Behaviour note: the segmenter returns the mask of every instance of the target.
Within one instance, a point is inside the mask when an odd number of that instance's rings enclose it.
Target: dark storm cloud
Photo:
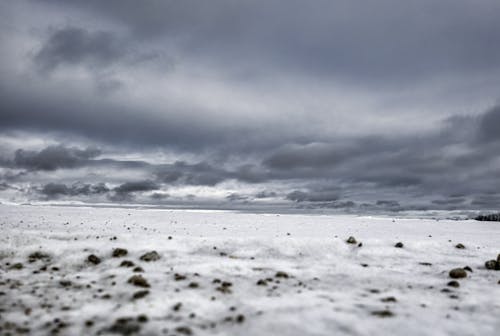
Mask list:
[[[268,181],[273,178],[268,172],[258,165],[249,164],[237,167],[233,169],[224,169],[223,167],[214,165],[203,161],[195,164],[190,164],[183,161],[177,161],[172,164],[164,164],[156,165],[155,169],[155,174],[158,180],[164,183],[170,184],[193,185],[214,186],[228,179],[233,179],[248,183],[259,183]]]
[[[157,190],[161,188],[160,185],[151,180],[142,180],[140,181],[136,181],[126,182],[118,186],[113,189],[113,193],[109,193],[107,196],[110,201],[117,202],[132,201],[135,199],[136,195],[144,192],[148,192]],[[157,200],[160,198],[153,198]]]
[[[51,146],[39,151],[17,150],[11,167],[47,171],[63,168],[68,169],[86,167],[97,169],[105,168],[134,169],[150,175],[152,180],[126,182],[114,189],[109,199],[115,201],[133,200],[135,193],[158,190],[162,184],[169,186],[182,186],[186,185],[215,187],[225,181],[233,179],[245,183],[264,183],[278,181],[291,189],[284,199],[302,204],[309,203],[319,207],[346,207],[338,204],[344,188],[352,192],[371,188],[405,194],[409,197],[424,197],[441,194],[444,199],[428,199],[430,206],[445,208],[453,208],[465,202],[446,197],[451,193],[467,195],[479,193],[499,186],[496,174],[486,169],[499,157],[495,146],[484,146],[474,140],[484,131],[484,119],[490,115],[490,109],[484,115],[476,119],[456,118],[444,124],[438,131],[421,138],[412,136],[344,138],[332,143],[291,144],[268,150],[269,154],[259,162],[232,167],[224,167],[224,161],[217,164],[202,161],[195,163],[176,161],[170,164],[162,163],[150,163],[139,160],[119,160],[106,158],[98,149],[80,149],[75,147]],[[378,208],[393,209],[405,208],[405,204],[381,200],[374,205]],[[278,194],[264,191],[255,195],[255,199],[273,197]],[[461,148],[457,155],[449,152],[448,147]],[[490,203],[478,198],[471,206]],[[239,200],[239,193],[226,198],[231,201]],[[308,187],[293,191],[300,183]],[[62,189],[61,194],[72,194]]]
[[[16,167],[23,168],[30,170],[55,170],[61,168],[75,168],[87,164],[89,160],[94,158],[101,154],[99,150],[94,148],[81,149],[75,148],[70,148],[61,145],[57,146],[50,146],[38,152],[34,151],[27,151],[20,149],[15,152],[15,157],[13,162]]]
[[[13,187],[9,184],[5,182],[1,182],[0,185],[0,191],[11,189],[15,188]]]
[[[48,199],[54,199],[63,196],[86,196],[104,194],[110,191],[110,190],[105,183],[91,184],[76,183],[72,185],[68,185],[61,183],[46,183],[38,192]]]
[[[98,99],[90,104],[82,97],[64,97],[55,93],[48,96],[26,96],[29,92],[12,92],[12,88],[5,86],[0,82],[1,111],[0,116],[0,129],[7,130],[17,129],[30,130],[46,133],[50,131],[55,132],[62,132],[69,137],[79,135],[107,142],[124,144],[130,146],[137,146],[166,144],[173,148],[200,150],[212,144],[221,144],[233,137],[237,138],[236,133],[243,134],[245,130],[230,130],[224,133],[219,125],[205,126],[201,121],[181,119],[178,115],[183,109],[177,109],[170,119],[165,120],[165,116],[145,114],[126,106],[104,101]]]
[[[226,197],[227,200],[231,202],[242,201],[244,201],[248,199],[248,197],[243,195],[241,195],[237,193],[232,193],[227,196]]]
[[[85,63],[91,66],[102,67],[114,62],[123,57],[127,53],[118,37],[109,32],[100,31],[94,32],[87,31],[86,29],[75,27],[66,27],[54,31],[44,45],[35,55],[34,60],[42,71],[50,71],[60,65],[72,65]]]
[[[498,194],[485,194],[477,196],[472,200],[471,205],[479,207],[485,209],[498,209],[498,208],[500,204],[500,195]]]
[[[99,170],[104,168],[113,169],[132,169],[150,173],[159,183],[178,185],[213,186],[228,179],[238,179],[242,181],[255,181],[245,173],[241,173],[241,167],[234,171],[227,170],[221,167],[216,167],[204,161],[192,164],[182,161],[176,161],[171,164],[158,163],[154,164],[139,160],[119,160],[106,158],[99,149],[90,147],[85,149],[74,147],[67,147],[63,145],[49,146],[39,151],[16,149],[13,161],[3,158],[0,167],[19,169],[25,169],[29,171],[53,171],[59,169],[73,169],[85,167]],[[152,181],[129,182],[115,189],[116,192],[133,192],[130,189],[157,186]]]
[[[164,165],[158,166],[156,175],[159,180],[165,183],[174,183],[190,185],[202,185],[213,186],[230,177],[230,174],[221,168],[214,167],[206,162],[202,162],[195,164],[189,164],[182,161],[178,161],[171,165]]]
[[[152,199],[156,201],[159,201],[164,200],[170,197],[170,195],[165,193],[154,193],[149,197]]]
[[[338,200],[339,196],[337,191],[310,191],[306,192],[298,190],[296,190],[286,195],[286,199],[297,202],[330,202]]]
[[[0,61],[0,132],[7,135],[21,133],[42,140],[56,138],[66,146],[53,146],[37,151],[0,144],[0,183],[42,185],[38,193],[47,198],[103,196],[118,202],[144,198],[159,202],[166,198],[162,188],[204,186],[203,190],[226,188],[225,182],[242,187],[221,200],[284,199],[296,207],[353,208],[366,201],[367,207],[388,209],[473,207],[492,206],[498,197],[488,192],[500,189],[498,166],[500,147],[500,107],[480,111],[498,97],[500,66],[500,3],[496,0],[445,0],[317,1],[179,1],[132,1],[21,0],[0,5],[0,9],[17,8],[0,15],[3,21],[0,41],[4,56]],[[94,181],[113,169],[124,173],[110,176],[111,190],[97,188]],[[86,141],[116,150],[113,156],[88,147]],[[162,152],[168,160],[141,158],[141,152]],[[470,92],[480,93],[468,106],[461,107]],[[75,185],[60,177],[84,182]],[[164,66],[173,59],[176,67]],[[31,5],[40,12],[26,11]],[[125,159],[130,151],[136,159]]]
[[[482,116],[480,124],[479,135],[479,140],[486,142],[494,142],[500,140],[500,105],[497,105],[489,110]]]
[[[442,205],[457,205],[462,204],[467,200],[464,198],[449,198],[451,199],[447,199],[433,200],[432,202],[433,204]]]
[[[436,77],[441,70],[456,73],[498,69],[500,65],[500,45],[495,42],[500,26],[495,14],[500,8],[499,2],[482,0],[484,7],[464,1],[411,1],[410,4],[387,0],[369,4],[350,1],[307,3],[299,1],[287,2],[285,7],[281,1],[244,1],[240,2],[214,1],[206,4],[192,1],[148,1],[141,7],[133,1],[73,1],[39,0],[32,3],[47,6],[47,10],[70,16],[75,13],[87,13],[89,22],[78,20],[78,25],[55,28],[34,54],[34,61],[43,68],[52,69],[62,64],[71,66],[81,64],[102,67],[127,58],[131,50],[141,50],[142,58],[155,60],[155,51],[149,50],[148,44],[176,50],[181,59],[188,59],[215,72],[235,69],[247,79],[250,88],[259,88],[259,77],[269,72],[310,74],[315,78],[320,74],[335,79],[347,77],[367,83],[375,80],[378,88],[392,81],[415,81],[418,76]],[[203,117],[206,111],[187,105],[163,106],[160,113],[143,113],[151,109],[140,104],[113,103],[96,97],[75,97],[72,93],[56,92],[35,93],[21,83],[0,83],[1,129],[36,129],[46,131],[62,131],[110,142],[122,142],[128,145],[166,145],[196,151],[212,146],[232,146],[232,152],[239,152],[247,146],[265,148],[295,141],[294,135],[274,126],[260,131],[237,122],[227,127],[218,121]],[[120,79],[110,78],[98,82],[98,93],[122,86]],[[286,164],[286,156],[274,158],[269,164]],[[94,21],[103,22],[106,28],[91,28]],[[191,109],[199,109],[196,117],[185,116]],[[318,141],[312,133],[305,137],[306,142]],[[135,70],[141,66],[127,65],[125,70]],[[237,66],[230,67],[233,59]],[[339,149],[340,158],[344,153]]]
[[[258,64],[278,68],[286,66],[295,70],[318,75],[337,75],[353,79],[362,79],[378,82],[382,80],[402,82],[446,72],[464,72],[488,70],[500,66],[500,44],[498,40],[500,4],[493,0],[482,0],[478,2],[445,0],[437,2],[431,0],[407,1],[387,0],[368,2],[346,0],[305,2],[301,1],[237,1],[220,0],[203,3],[196,1],[149,1],[138,7],[135,1],[75,1],[50,0],[44,2],[56,4],[61,8],[85,9],[89,13],[128,27],[138,39],[168,39],[177,41],[184,53],[198,54],[223,64],[232,58],[254,66]]]
[[[129,182],[122,184],[114,189],[115,192],[120,193],[127,193],[140,192],[157,190],[161,187],[160,186],[154,182],[150,180],[146,180],[142,181]]]
[[[274,198],[278,196],[276,192],[272,191],[271,191],[264,190],[259,192],[255,195],[255,198],[259,199]]]
[[[355,151],[357,148],[340,147],[334,144],[330,144],[320,143],[321,144],[298,145],[286,146],[264,161],[264,164],[275,169],[292,169],[306,167],[312,167],[332,166],[343,161],[345,158],[352,157],[356,154]]]
[[[377,206],[388,207],[399,207],[400,205],[401,204],[397,201],[393,200],[377,200],[376,203]]]

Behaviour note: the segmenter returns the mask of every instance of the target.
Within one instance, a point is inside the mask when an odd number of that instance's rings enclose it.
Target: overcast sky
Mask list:
[[[0,201],[5,202],[77,202],[232,208],[248,207],[285,208],[315,208],[357,211],[415,209],[499,209],[500,197],[500,0],[400,0],[226,1],[42,0],[0,1]]]

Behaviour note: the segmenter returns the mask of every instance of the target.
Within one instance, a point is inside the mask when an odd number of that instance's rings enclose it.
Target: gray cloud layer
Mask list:
[[[139,6],[135,0],[101,1],[24,0],[0,4],[0,45],[5,52],[0,61],[0,128],[5,144],[0,144],[0,197],[12,200],[27,198],[113,202],[163,202],[282,203],[291,206],[353,209],[370,206],[393,210],[409,208],[485,208],[499,205],[500,108],[498,104],[500,81],[500,3],[494,0],[458,1],[317,1],[147,1]]]

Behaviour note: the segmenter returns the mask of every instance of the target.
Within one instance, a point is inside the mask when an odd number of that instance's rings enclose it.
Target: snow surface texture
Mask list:
[[[489,222],[375,218],[350,216],[274,215],[226,212],[53,207],[0,205],[0,334],[67,335],[119,334],[128,335],[482,335],[498,335],[500,328],[500,271],[485,269],[485,261],[495,259],[500,251],[500,223]],[[448,286],[450,269],[468,265],[467,278],[459,279],[459,288]],[[141,260],[142,255],[155,250],[161,259],[150,261]],[[87,259],[91,253],[101,260],[97,265]],[[355,236],[357,244],[346,244],[348,236]],[[115,248],[127,249],[119,253],[113,258]],[[395,248],[397,242],[403,242],[404,248]],[[459,242],[466,247],[461,249],[455,247]]]

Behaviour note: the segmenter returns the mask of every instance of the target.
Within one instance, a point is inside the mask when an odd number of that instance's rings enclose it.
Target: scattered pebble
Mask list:
[[[485,265],[486,269],[491,270],[500,270],[500,254],[497,258],[497,260],[490,260],[485,262]]]
[[[357,244],[357,243],[356,239],[352,236],[350,236],[346,241],[346,243],[351,244]]]
[[[59,284],[63,287],[70,287],[72,284],[72,282],[68,280],[63,280],[59,281]]]
[[[15,263],[8,268],[11,270],[20,270],[24,268],[24,265],[21,263]]]
[[[199,284],[196,282],[192,282],[187,286],[190,288],[194,289],[199,288]]]
[[[127,255],[128,253],[128,251],[126,249],[122,248],[115,248],[112,253],[112,257],[118,258],[119,257],[123,257]]]
[[[87,261],[95,265],[96,265],[101,263],[101,259],[95,255],[93,254],[92,254],[87,257]]]
[[[280,271],[278,271],[275,275],[276,278],[289,278],[289,276],[286,272]]]
[[[382,298],[381,301],[384,302],[397,302],[397,299],[395,297],[391,296],[390,297]]]
[[[187,277],[186,276],[181,274],[175,273],[174,276],[174,280],[177,281],[182,281],[187,279]]]
[[[118,318],[114,323],[109,329],[108,331],[111,333],[119,334],[127,336],[128,335],[132,335],[137,333],[141,330],[141,326],[135,321],[131,318]]]
[[[371,314],[375,316],[382,317],[380,318],[385,318],[394,316],[394,314],[389,310],[382,310],[378,311],[373,311]]]
[[[155,251],[151,251],[151,252],[146,253],[140,257],[140,260],[142,260],[147,262],[156,261],[160,259],[161,258],[159,254]]]
[[[452,269],[449,273],[449,276],[454,279],[463,278],[467,277],[467,272],[462,268],[454,268],[456,269]]]
[[[192,335],[192,329],[186,326],[180,326],[182,327],[178,327],[174,330],[178,333],[184,335]]]
[[[135,286],[147,288],[151,287],[150,286],[148,282],[145,278],[140,275],[133,275],[133,276],[129,278],[128,283],[132,284]]]
[[[46,253],[39,251],[38,251],[31,253],[28,257],[28,261],[31,263],[35,262],[39,260],[48,261],[50,261],[50,256]]]
[[[120,265],[120,267],[134,267],[135,265],[132,261],[128,260],[123,260]]]
[[[133,299],[138,299],[143,298],[151,293],[147,290],[140,290],[142,291],[138,291],[133,294]]]

